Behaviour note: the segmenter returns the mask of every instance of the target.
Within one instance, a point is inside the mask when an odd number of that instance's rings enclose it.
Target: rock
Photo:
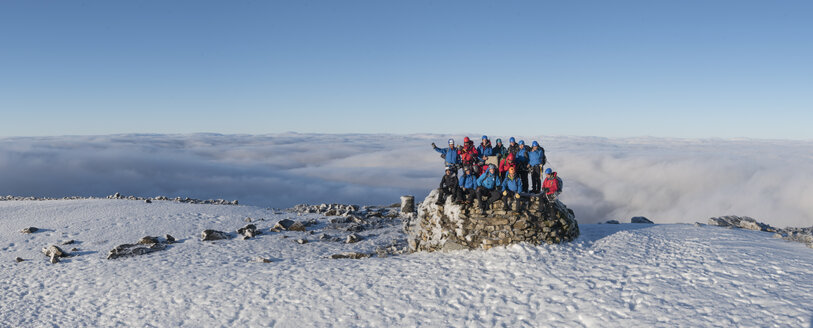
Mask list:
[[[400,208],[401,213],[411,213],[415,212],[415,209],[414,196],[410,195],[404,195],[406,196],[401,196],[401,210]]]
[[[721,217],[717,217],[709,218],[708,223],[710,225],[733,228],[739,228],[758,231],[762,231],[775,232],[779,230],[769,225],[759,222],[754,219],[749,217],[727,216],[723,216]]]
[[[370,254],[361,253],[357,252],[347,252],[345,253],[335,254],[331,255],[332,260],[333,259],[360,259],[367,258],[371,256]]]
[[[318,222],[317,220],[312,218],[313,219],[306,220],[308,221],[303,222],[303,224],[305,227],[309,227],[318,224]]]
[[[285,230],[290,231],[305,231],[306,229],[304,225],[302,223],[288,219],[283,219],[276,223],[273,229]]]
[[[361,238],[357,235],[354,233],[349,235],[348,235],[345,241],[345,243],[354,243],[358,242]]]
[[[75,242],[75,240],[66,240],[61,242],[61,245],[67,245],[74,244]]]
[[[107,259],[116,259],[118,258],[135,256],[147,254],[165,249],[166,245],[162,243],[154,243],[149,245],[141,244],[123,244],[116,247],[109,251]]]
[[[322,234],[317,238],[320,240],[328,240],[332,238],[330,235],[324,233]]]
[[[23,262],[24,260],[24,259],[20,257],[16,257],[15,260],[15,261],[19,263],[19,262]]]
[[[71,252],[75,252],[79,251],[79,249],[74,247],[74,248],[71,249]]]
[[[172,236],[168,234],[166,234],[165,237],[166,243],[169,244],[175,243],[176,239]]]
[[[219,240],[226,239],[230,239],[231,237],[230,235],[226,233],[221,231],[211,230],[204,230],[201,235],[203,237],[201,237],[203,241]]]
[[[525,195],[519,200],[513,200],[508,203],[513,206],[513,211],[504,211],[502,201],[497,201],[481,213],[479,208],[469,205],[459,205],[448,202],[443,206],[436,205],[438,191],[434,190],[418,205],[417,216],[401,216],[404,230],[407,235],[406,245],[411,252],[422,251],[448,251],[462,249],[482,249],[524,242],[535,245],[547,242],[554,243],[571,241],[580,235],[574,213],[558,200],[552,202],[535,196]]]
[[[248,218],[244,219],[244,221],[249,223],[253,221],[252,220],[250,217],[246,217]]]
[[[59,262],[59,256],[58,256],[54,254],[52,256],[51,254],[49,261],[51,264],[55,264]]]
[[[148,204],[153,202],[149,199],[147,199],[146,198],[145,203],[149,203]]]
[[[145,236],[146,237],[142,237],[137,243],[137,244],[146,245],[155,244],[159,243],[159,241],[157,237]]]
[[[69,256],[67,253],[57,246],[55,245],[51,245],[51,246],[43,248],[42,251],[47,257],[54,257],[52,256],[61,257],[65,257]]]
[[[252,224],[249,224],[244,227],[237,230],[237,233],[245,237],[243,238],[245,239],[252,238],[256,236],[259,232],[256,227],[256,226]]]
[[[297,239],[296,242],[300,244],[306,244],[309,242],[305,239]]]
[[[652,224],[654,224],[654,222],[650,220],[645,217],[641,216],[635,216],[630,219],[630,222],[633,223]]]
[[[21,230],[21,233],[28,233],[28,234],[37,232],[39,229],[35,227],[28,227]]]
[[[615,219],[611,220],[608,220],[603,223],[607,224],[619,224],[621,223],[617,220],[613,220]]]
[[[267,258],[261,257],[257,257],[252,261],[262,263],[272,263],[272,260]]]

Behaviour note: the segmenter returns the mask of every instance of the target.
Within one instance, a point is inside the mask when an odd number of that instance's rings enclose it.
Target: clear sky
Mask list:
[[[790,139],[813,139],[813,12],[812,1],[278,1],[4,1],[0,2],[0,136],[131,133],[272,133],[289,131],[337,133],[484,133],[498,135],[583,135],[587,136],[738,137]]]

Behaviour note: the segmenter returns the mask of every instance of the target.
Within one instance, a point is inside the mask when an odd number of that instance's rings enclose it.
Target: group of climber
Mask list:
[[[504,203],[507,209],[508,204],[507,200],[512,198],[517,200],[521,197],[520,193],[529,193],[528,174],[532,175],[530,190],[533,195],[543,193],[548,201],[555,201],[562,189],[562,181],[551,168],[544,169],[545,178],[542,182],[541,174],[547,161],[544,149],[537,141],[533,141],[531,146],[526,146],[523,140],[516,141],[514,137],[510,137],[508,148],[503,145],[501,139],[496,139],[493,147],[488,137],[484,135],[481,140],[481,144],[475,147],[469,137],[464,137],[464,144],[456,147],[453,139],[448,140],[449,148],[439,148],[432,142],[433,149],[440,153],[446,164],[446,170],[440,184],[440,193],[436,204],[441,205],[448,196],[452,196],[452,201],[463,204],[471,204],[475,198],[489,197],[485,202],[480,201],[480,206],[483,211],[496,200],[505,199]],[[458,178],[458,170],[464,171]]]

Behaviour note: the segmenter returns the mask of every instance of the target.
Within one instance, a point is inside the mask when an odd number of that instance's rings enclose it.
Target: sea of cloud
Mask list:
[[[346,135],[286,133],[266,135],[231,135],[209,134],[170,135],[140,134],[96,136],[23,137],[0,139],[0,194],[43,197],[84,196],[102,197],[117,192],[126,195],[237,199],[243,204],[283,208],[302,203],[388,204],[398,202],[400,195],[414,194],[419,200],[438,184],[443,170],[442,160],[429,143],[445,144],[450,135]],[[575,211],[580,222],[593,223],[611,219],[626,221],[632,216],[642,215],[661,223],[704,221],[713,215],[746,215],[779,227],[813,226],[813,141],[633,138],[620,139],[546,136],[542,137],[523,137],[526,141],[539,140],[546,149],[550,164],[564,180],[565,190],[561,199]],[[462,136],[453,136],[459,143]]]

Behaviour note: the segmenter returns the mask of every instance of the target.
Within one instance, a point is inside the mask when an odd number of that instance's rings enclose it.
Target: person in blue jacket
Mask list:
[[[490,157],[495,155],[493,152],[493,148],[490,141],[486,135],[483,135],[481,139],[481,144],[477,146],[478,155],[479,155],[481,159],[485,161],[486,157]]]
[[[487,200],[481,203],[481,211],[485,211],[492,203],[501,197],[501,181],[495,165],[491,164],[486,173],[481,175],[477,180],[477,196],[481,201],[484,196],[488,196]]]
[[[453,138],[448,140],[449,148],[441,148],[437,147],[434,142],[431,144],[434,150],[441,154],[441,155],[445,160],[446,166],[452,168],[455,175],[461,163],[461,159],[459,151],[455,146]]]
[[[476,195],[477,177],[473,171],[471,167],[464,167],[464,174],[459,177],[459,187],[457,191],[457,199],[459,203],[471,203]]]
[[[518,201],[520,197],[520,193],[522,189],[522,181],[518,176],[516,168],[512,166],[509,170],[501,184],[503,192],[502,195],[502,199],[504,200],[504,204],[506,211],[508,208],[508,202],[512,197]]]
[[[517,164],[517,172],[522,182],[522,192],[528,192],[528,184],[529,162],[529,155],[528,153],[530,149],[525,144],[523,139],[518,142],[518,149],[515,155],[515,160]]]
[[[541,147],[537,141],[533,141],[531,150],[528,153],[530,172],[531,170],[531,192],[537,194],[541,192],[541,186],[542,182],[541,178],[541,174],[543,167],[546,163],[546,159],[544,149],[545,148]]]

